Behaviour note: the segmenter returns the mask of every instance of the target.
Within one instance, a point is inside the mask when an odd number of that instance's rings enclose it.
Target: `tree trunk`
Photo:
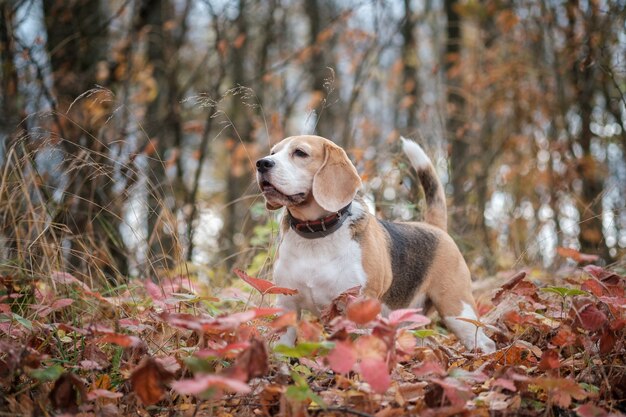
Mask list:
[[[314,120],[315,128],[312,134],[318,134],[334,141],[338,141],[338,121],[333,107],[337,105],[334,101],[337,95],[337,81],[335,77],[334,65],[327,51],[333,50],[327,46],[330,41],[322,39],[323,23],[329,20],[322,14],[323,10],[318,0],[306,0],[304,4],[309,26],[309,46],[312,52],[309,62],[309,71],[312,77],[311,91],[314,96]]]
[[[453,187],[453,209],[451,218],[454,230],[458,233],[462,233],[467,225],[467,196],[466,183],[469,178],[469,163],[470,157],[469,153],[470,147],[465,137],[464,130],[466,119],[466,103],[461,91],[462,84],[456,68],[459,64],[461,51],[461,16],[457,13],[458,0],[445,0],[445,7],[447,18],[447,24],[446,29],[447,37],[445,61],[447,92],[447,129],[450,147],[451,182]]]
[[[591,130],[592,116],[594,108],[594,95],[598,78],[593,63],[596,59],[595,45],[592,41],[593,34],[596,30],[597,20],[597,5],[590,4],[588,14],[584,19],[583,25],[587,34],[585,45],[580,45],[575,34],[575,25],[579,23],[576,14],[580,7],[577,0],[571,0],[567,5],[569,25],[568,42],[570,53],[576,54],[583,49],[587,54],[579,59],[574,59],[571,71],[574,86],[575,98],[581,120],[580,132],[578,136],[578,142],[582,149],[582,157],[578,162],[577,171],[582,181],[582,189],[579,198],[580,228],[579,239],[582,252],[598,254],[606,260],[610,259],[609,251],[604,238],[602,223],[602,197],[604,185],[600,168],[591,152],[591,145],[593,134]]]

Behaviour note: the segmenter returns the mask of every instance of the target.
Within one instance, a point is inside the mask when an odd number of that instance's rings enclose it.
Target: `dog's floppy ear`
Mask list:
[[[316,173],[313,180],[312,193],[314,198],[319,205],[326,210],[332,212],[336,212],[349,204],[354,198],[361,185],[361,180],[354,166],[343,149],[329,141],[324,144],[324,160],[322,165]]]

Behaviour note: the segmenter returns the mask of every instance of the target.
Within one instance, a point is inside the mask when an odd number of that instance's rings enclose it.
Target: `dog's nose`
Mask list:
[[[259,159],[256,163],[257,170],[261,173],[265,173],[266,172],[275,165],[275,161],[271,159],[267,158],[262,158],[264,159]]]

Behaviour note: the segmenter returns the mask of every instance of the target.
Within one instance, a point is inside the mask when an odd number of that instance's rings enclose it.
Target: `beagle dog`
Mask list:
[[[299,290],[296,296],[280,296],[276,304],[285,309],[299,311],[306,309],[317,315],[337,296],[349,288],[361,286],[363,295],[379,299],[383,305],[383,313],[399,308],[435,306],[447,326],[469,350],[479,349],[486,353],[495,351],[496,345],[479,327],[458,318],[477,320],[469,270],[457,246],[447,232],[447,212],[444,191],[430,160],[417,143],[402,138],[403,148],[417,174],[423,188],[427,205],[424,222],[407,222],[397,223],[381,220],[369,213],[363,200],[357,194],[362,180],[343,149],[326,138],[306,135],[286,138],[273,147],[270,155],[256,161],[258,184],[266,200],[266,207],[271,210],[286,208],[281,224],[281,239],[274,267],[274,280],[277,285]],[[290,328],[278,342],[293,345],[296,337],[295,329]]]

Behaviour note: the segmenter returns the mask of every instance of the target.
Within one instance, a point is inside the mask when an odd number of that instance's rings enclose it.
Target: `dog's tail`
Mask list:
[[[426,222],[446,231],[447,229],[447,209],[444,189],[438,177],[434,167],[430,159],[419,145],[414,141],[401,137],[403,150],[408,157],[413,167],[417,172],[418,176],[423,188],[427,206],[424,218]]]

